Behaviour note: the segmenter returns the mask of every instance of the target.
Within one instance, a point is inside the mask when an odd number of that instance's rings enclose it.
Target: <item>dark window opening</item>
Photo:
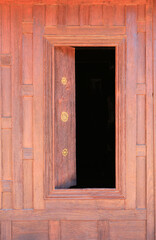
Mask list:
[[[77,185],[70,188],[115,188],[115,47],[76,47],[75,50],[76,84],[76,161]]]

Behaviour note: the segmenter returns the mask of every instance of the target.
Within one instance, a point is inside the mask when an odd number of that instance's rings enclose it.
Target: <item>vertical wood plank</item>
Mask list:
[[[79,25],[80,23],[79,19],[80,17],[80,6],[78,5],[68,5],[67,8],[67,25],[74,26]]]
[[[1,224],[1,240],[11,240],[11,221],[2,221]]]
[[[80,24],[81,26],[86,25],[90,24],[89,23],[89,18],[90,6],[88,5],[80,5]]]
[[[137,208],[145,208],[146,206],[146,185],[145,187],[146,183],[146,166],[145,157],[137,157]]]
[[[58,221],[49,221],[49,240],[61,240],[60,237],[60,222]]]
[[[66,5],[60,5],[58,6],[58,10],[57,19],[58,25],[66,25]]]
[[[127,167],[126,174],[126,196],[125,205],[126,209],[134,209],[136,206],[136,92],[137,70],[137,44],[136,46],[137,40],[137,26],[136,22],[137,18],[137,10],[136,6],[127,6],[126,26],[127,28],[127,72],[126,87],[127,91],[126,102],[126,154],[126,169]]]
[[[92,25],[103,25],[103,5],[91,5],[90,7],[90,11],[89,24]]]
[[[10,67],[2,67],[1,73],[2,75],[2,116],[5,117],[10,117],[11,115],[11,99],[12,95],[11,86],[11,72]]]
[[[3,118],[0,117],[0,179],[2,179],[2,150],[1,146],[2,148],[1,137],[1,129],[2,123],[1,119]],[[1,65],[0,68],[0,115],[1,117],[2,115],[2,91],[1,87],[2,83],[1,68]],[[0,32],[2,35],[2,5],[0,5]],[[2,206],[2,184],[1,186],[2,181],[0,181],[0,210]],[[0,55],[1,53],[2,37],[1,38],[0,36]]]
[[[147,4],[146,7],[146,46],[148,46],[146,49],[146,100],[146,128],[147,134],[146,132],[147,146],[147,166],[146,164],[147,172],[147,180],[146,184],[147,188],[147,235],[147,240],[154,240],[154,185],[153,166],[154,168],[153,161],[153,73],[152,75],[153,68],[152,70],[153,63],[152,59],[153,55],[152,48],[152,6]]]
[[[145,96],[143,95],[138,95],[137,98],[137,129],[136,127],[137,133],[136,143],[139,144],[145,144],[146,130],[146,117],[145,106],[146,108],[145,103],[146,105]]]
[[[145,34],[144,32],[139,32],[138,35],[138,54],[139,52],[138,57],[138,74],[137,83],[145,83],[146,79],[146,49]]]
[[[23,34],[23,42],[22,49],[23,47],[22,56],[22,80],[23,84],[32,84],[32,34]]]
[[[154,74],[153,78],[154,82],[154,172],[156,173],[156,0],[154,0],[153,3],[153,54],[154,60],[153,64],[154,63],[153,67],[154,69],[153,74]],[[156,187],[156,175],[155,173],[154,175],[155,179],[153,180],[155,180],[154,183]],[[156,206],[155,208],[155,220],[156,218]],[[156,196],[155,198],[155,207],[156,205]],[[156,228],[156,220],[155,222],[155,230]],[[155,240],[156,238],[156,230],[155,232]],[[156,188],[155,189],[155,197],[156,195]]]
[[[137,8],[137,20],[140,21],[144,21],[145,20],[146,12],[145,5],[138,5]]]
[[[124,26],[125,24],[125,6],[119,5],[120,6],[117,5],[115,6],[114,7],[114,25],[117,26]]]
[[[33,187],[32,170],[32,160],[24,160],[23,163],[23,167],[24,183],[24,208],[27,209],[33,208]]]
[[[10,53],[10,33],[11,35],[10,28],[10,19],[11,21],[10,14],[10,5],[6,4],[2,5],[2,52],[3,54],[7,54]]]
[[[23,207],[23,187],[22,164],[22,115],[21,106],[22,104],[20,83],[21,81],[21,57],[22,51],[21,53],[22,47],[22,24],[21,26],[22,18],[22,6],[12,5],[11,10],[11,40],[12,60],[12,64],[13,62],[12,69],[12,92],[13,96],[12,101],[12,111],[13,115],[12,122],[13,127],[12,128],[12,140],[13,144],[12,147],[13,155],[12,153],[13,161],[13,204],[15,209],[19,209]]]
[[[107,221],[98,221],[98,225],[97,229],[98,235],[98,240],[109,240],[109,222]]]
[[[33,176],[34,180],[34,208],[39,209],[40,209],[44,208],[43,191],[43,181],[44,183],[43,174],[43,168],[44,164],[43,153],[43,40],[44,22],[45,10],[44,6],[34,6],[33,13],[34,20],[33,31],[33,43],[34,41],[33,48],[33,73],[34,91],[34,95],[33,100],[34,98],[33,111],[33,126],[34,134],[33,132],[34,154],[34,172]]]
[[[23,5],[22,8],[22,17],[24,22],[28,22],[32,21],[32,6],[30,5]]]
[[[11,152],[12,147],[11,140],[12,136],[11,131],[10,129],[2,129],[2,158],[3,174],[3,180],[11,180],[12,178],[12,150]]]
[[[110,6],[104,5],[103,8],[103,21],[105,26],[110,26],[114,24],[114,6]],[[120,18],[118,15],[118,20]]]
[[[10,192],[3,192],[2,196],[3,196],[2,200],[3,204],[3,209],[12,209],[12,193]]]
[[[68,188],[76,184],[76,160],[75,137],[75,49],[71,47],[55,47],[55,110],[54,108],[55,116],[55,152],[54,150],[55,155],[54,159],[55,187],[60,189],[61,188]],[[63,112],[67,113],[68,115],[67,121],[63,121],[61,118]],[[66,85],[63,85],[61,81],[62,77],[66,77],[67,81]],[[65,149],[67,150],[67,154],[63,155],[63,151]]]
[[[33,134],[32,135],[33,128],[33,120],[32,115],[33,111],[32,106],[32,97],[24,97],[23,100],[23,147],[26,148],[32,148],[33,144],[33,138],[32,140]]]
[[[49,25],[54,26],[52,25],[57,25],[58,8],[58,5],[47,5],[46,8],[46,16],[45,23],[47,27]]]

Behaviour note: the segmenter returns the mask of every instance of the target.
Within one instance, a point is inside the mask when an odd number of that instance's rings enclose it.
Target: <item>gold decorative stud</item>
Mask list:
[[[68,120],[68,113],[66,112],[62,112],[61,115],[61,119],[63,122],[67,122]]]
[[[62,77],[61,81],[63,85],[66,85],[67,83],[67,78],[66,77]]]
[[[64,148],[66,149],[63,149],[62,154],[65,158],[68,154],[68,149]]]

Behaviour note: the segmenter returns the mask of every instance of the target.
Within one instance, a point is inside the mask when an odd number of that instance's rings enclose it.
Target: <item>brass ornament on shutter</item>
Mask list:
[[[67,84],[67,78],[66,77],[62,77],[61,82],[64,86],[65,85]]]
[[[64,148],[66,149],[63,149],[62,154],[65,158],[68,154],[68,149]]]
[[[62,112],[61,115],[61,119],[63,122],[67,122],[68,120],[68,113],[66,112]]]

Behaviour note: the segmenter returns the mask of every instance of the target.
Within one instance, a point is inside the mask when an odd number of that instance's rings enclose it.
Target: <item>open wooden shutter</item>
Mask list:
[[[75,78],[75,49],[71,47],[55,47],[54,50],[55,68],[54,72],[55,72],[55,106],[54,112],[55,120],[55,134],[54,139],[55,147],[54,170],[55,188],[57,189],[68,188],[76,184],[76,161],[75,138]]]

